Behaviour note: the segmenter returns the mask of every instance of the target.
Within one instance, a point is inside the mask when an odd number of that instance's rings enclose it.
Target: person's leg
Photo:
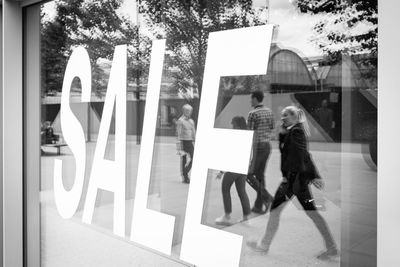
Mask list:
[[[231,196],[230,191],[232,185],[235,180],[236,176],[235,174],[230,172],[226,172],[224,175],[222,182],[222,186],[221,187],[222,191],[223,199],[225,214],[231,214],[232,210]]]
[[[227,225],[231,224],[231,219],[230,215],[232,211],[231,197],[230,190],[232,185],[235,180],[235,174],[230,172],[226,172],[228,173],[225,173],[223,178],[221,187],[223,199],[224,208],[225,214],[215,220],[215,223],[219,225]]]
[[[254,250],[261,252],[268,252],[273,239],[279,227],[281,213],[288,202],[291,198],[293,194],[291,189],[292,185],[289,183],[281,183],[281,184],[275,194],[274,199],[271,206],[270,215],[267,225],[266,230],[262,238],[255,242],[248,242],[248,245]]]
[[[282,211],[292,197],[293,196],[292,187],[292,183],[286,182],[288,183],[281,183],[275,195],[271,206],[270,215],[267,226],[266,231],[261,241],[262,244],[269,247],[279,227],[280,215]]]
[[[255,191],[260,193],[262,201],[264,202],[266,206],[270,204],[272,202],[273,198],[266,189],[262,187],[262,186],[255,176],[251,174],[249,174],[245,177],[246,179],[246,181]]]
[[[264,174],[259,172],[263,164],[264,152],[261,147],[257,147],[256,150],[255,156],[254,171],[255,178],[257,179],[259,185],[257,190],[257,194],[253,207],[253,212],[262,211],[263,207],[263,202],[261,196],[261,190],[265,188]]]
[[[187,146],[187,150],[190,157],[190,161],[187,167],[187,172],[189,173],[191,171],[193,159],[194,149],[193,143],[192,141],[188,141]]]
[[[235,180],[235,184],[237,192],[241,202],[243,214],[243,219],[246,220],[251,211],[250,208],[250,204],[248,196],[246,192],[246,178],[244,175],[240,175],[240,173],[237,178]]]
[[[181,156],[181,168],[182,178],[184,182],[185,182],[187,178],[186,167],[185,168],[186,164],[186,155],[187,154]]]
[[[307,215],[313,222],[322,236],[325,244],[326,250],[322,255],[322,257],[327,256],[334,256],[338,253],[336,245],[330,230],[325,220],[318,211],[315,205],[313,197],[310,191],[309,186],[304,177],[297,177],[294,183],[293,188],[294,193],[298,199],[300,203],[304,209]]]
[[[257,196],[254,205],[253,210],[255,211],[262,210],[265,204],[267,210],[270,203],[272,199],[271,195],[268,192],[265,187],[265,175],[264,175],[266,167],[267,162],[271,151],[270,147],[270,143],[259,143],[257,147],[255,162],[254,167],[254,173],[256,177],[260,184],[260,186],[257,192]],[[263,193],[264,189],[267,193],[268,197],[265,200],[266,196],[263,197]]]
[[[182,155],[182,169],[184,182],[188,183],[189,181],[189,170],[191,170],[187,167],[191,164],[192,158],[192,156],[190,156],[190,151],[191,153],[190,146],[190,141],[188,141],[184,140],[183,142],[182,140],[182,150],[186,153],[183,157]],[[189,165],[188,162],[187,164],[188,160],[190,160]]]

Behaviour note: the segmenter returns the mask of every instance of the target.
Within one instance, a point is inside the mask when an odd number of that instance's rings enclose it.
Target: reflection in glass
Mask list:
[[[80,246],[79,242],[65,245],[61,241],[68,237],[87,234],[81,220],[84,201],[102,114],[115,45],[128,44],[127,117],[126,238],[112,244],[124,251],[126,244],[129,249],[129,230],[133,205],[147,85],[152,38],[165,38],[167,42],[164,64],[148,203],[148,208],[175,216],[176,220],[171,258],[179,259],[189,185],[182,182],[182,165],[181,140],[178,136],[183,107],[189,104],[193,109],[191,117],[196,128],[200,102],[208,36],[211,32],[271,23],[275,24],[274,41],[271,47],[268,69],[265,75],[251,76],[221,77],[214,127],[231,129],[232,118],[239,116],[247,119],[252,108],[250,93],[261,90],[264,95],[263,104],[273,112],[275,129],[279,129],[282,110],[289,105],[304,109],[310,128],[309,149],[325,183],[325,191],[312,190],[316,207],[326,220],[342,254],[326,265],[331,266],[376,266],[376,216],[377,56],[377,1],[350,1],[334,6],[328,1],[320,5],[313,1],[260,1],[217,0],[209,1],[143,1],[115,0],[100,1],[58,0],[41,5],[41,14],[41,183],[42,263],[50,266],[64,250]],[[53,167],[55,157],[64,160],[63,176],[65,189],[71,189],[74,183],[75,164],[73,155],[63,137],[60,122],[60,108],[61,90],[65,68],[72,51],[77,46],[85,46],[90,56],[92,72],[92,94],[90,103],[81,103],[81,85],[78,78],[71,85],[71,109],[80,122],[85,133],[87,156],[84,192],[77,212],[72,220],[61,220],[55,208],[53,186]],[[304,266],[316,263],[315,255],[321,248],[322,240],[316,235],[299,202],[293,201],[286,209],[280,220],[281,226],[268,255],[255,254],[243,243],[240,266],[263,266],[273,262],[281,266],[297,264]],[[245,241],[259,237],[265,230],[270,214],[245,213],[247,220],[243,220],[243,195],[232,190],[230,224],[215,223],[221,214],[230,210],[224,203],[229,186],[216,180],[219,170],[209,170],[202,222],[207,225],[244,236]],[[113,193],[99,190],[92,226],[113,239]],[[281,181],[278,130],[272,133],[271,152],[265,172],[265,186],[269,192],[275,192]],[[106,159],[114,160],[115,115],[113,115],[105,155]],[[250,203],[254,202],[257,192],[245,184]],[[349,17],[355,9],[365,15],[353,19]],[[120,265],[133,260],[128,256],[119,258]],[[346,35],[339,35],[335,27],[344,27]],[[190,179],[189,168],[184,174],[184,181]],[[328,19],[324,12],[331,14]]]

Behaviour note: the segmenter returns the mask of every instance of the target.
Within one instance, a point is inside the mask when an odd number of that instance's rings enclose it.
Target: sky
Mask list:
[[[278,25],[278,33],[276,41],[288,48],[292,48],[298,51],[301,56],[312,57],[321,55],[320,51],[311,40],[313,33],[313,26],[321,19],[321,15],[316,15],[302,14],[297,11],[290,0],[270,0],[270,23]]]

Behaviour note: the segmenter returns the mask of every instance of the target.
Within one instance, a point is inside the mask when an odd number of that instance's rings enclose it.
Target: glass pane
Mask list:
[[[41,255],[42,266],[124,266],[149,263],[149,257],[155,257],[159,264],[174,266],[199,263],[183,263],[181,253],[187,203],[192,174],[191,168],[196,162],[196,134],[202,104],[203,80],[209,34],[213,32],[270,24],[274,25],[266,74],[247,76],[225,76],[220,78],[214,126],[219,129],[252,130],[254,134],[249,172],[243,174],[213,169],[208,170],[201,224],[243,236],[239,266],[307,266],[317,264],[325,266],[376,266],[376,249],[377,65],[377,4],[373,2],[351,1],[337,5],[306,0],[298,1],[218,1],[162,1],[140,0],[77,1],[58,0],[41,4],[41,175],[40,179]],[[166,39],[156,125],[156,132],[146,208],[175,217],[170,256],[131,241],[132,214],[136,195],[139,158],[142,154],[142,135],[148,92],[152,39]],[[114,194],[109,190],[98,189],[91,225],[83,222],[85,206],[88,202],[88,186],[97,169],[92,169],[95,151],[99,143],[99,132],[105,116],[110,116],[110,126],[106,125],[107,141],[100,158],[109,163],[117,160],[118,99],[110,101],[115,107],[106,111],[105,106],[116,46],[127,44],[126,118],[125,231],[121,237],[114,233]],[[69,101],[72,113],[80,124],[74,131],[83,133],[86,159],[83,189],[78,207],[72,218],[63,219],[55,199],[54,169],[58,158],[62,160],[62,185],[67,191],[76,187],[77,158],[61,119],[62,88],[70,88]],[[82,81],[76,76],[70,85],[63,84],[67,65],[77,47],[85,47],[90,60],[91,84],[90,102],[82,102]],[[119,175],[117,171],[102,175],[108,181],[115,181]],[[350,16],[354,10],[365,12],[365,16]],[[320,177],[324,183],[324,189],[318,190]],[[220,149],[216,147],[207,152],[211,155]],[[117,182],[109,182],[108,186],[113,187]]]

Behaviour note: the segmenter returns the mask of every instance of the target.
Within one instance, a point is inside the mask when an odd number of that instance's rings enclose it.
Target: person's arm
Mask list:
[[[254,129],[255,127],[254,113],[250,112],[248,116],[248,118],[247,125],[249,130],[256,130]]]
[[[296,128],[298,129],[293,129],[291,135],[292,143],[296,150],[303,154],[307,152],[307,141],[304,130],[300,129]]]
[[[177,120],[176,125],[176,133],[177,139],[176,143],[177,153],[180,154],[183,149],[182,146],[181,142],[182,128],[182,124],[180,120]]]
[[[179,119],[176,124],[176,135],[178,140],[181,140],[182,134],[182,123]]]
[[[287,149],[288,153],[287,157],[289,170],[287,171],[296,172],[301,172],[306,170],[305,166],[305,156],[307,152],[307,143],[305,134],[302,128],[296,127],[290,130],[288,147]]]
[[[279,149],[282,154],[282,148],[285,138],[287,134],[288,133],[285,133],[281,131],[281,133],[280,131],[278,137],[279,145]]]
[[[269,111],[268,118],[268,125],[270,129],[270,130],[274,130],[275,128],[275,123],[274,116],[272,112],[273,111]]]
[[[191,124],[192,128],[193,138],[193,143],[195,141],[196,133],[195,125],[193,119],[190,119]]]
[[[303,170],[305,171],[311,175],[311,181],[318,189],[322,189],[323,188],[323,184],[322,179],[307,149],[307,140],[304,131],[301,129],[294,129],[292,133],[292,142],[295,147],[294,151],[298,152],[293,156],[297,157],[300,163],[300,166],[303,166],[307,169]],[[322,180],[320,181],[315,181],[317,180]]]

